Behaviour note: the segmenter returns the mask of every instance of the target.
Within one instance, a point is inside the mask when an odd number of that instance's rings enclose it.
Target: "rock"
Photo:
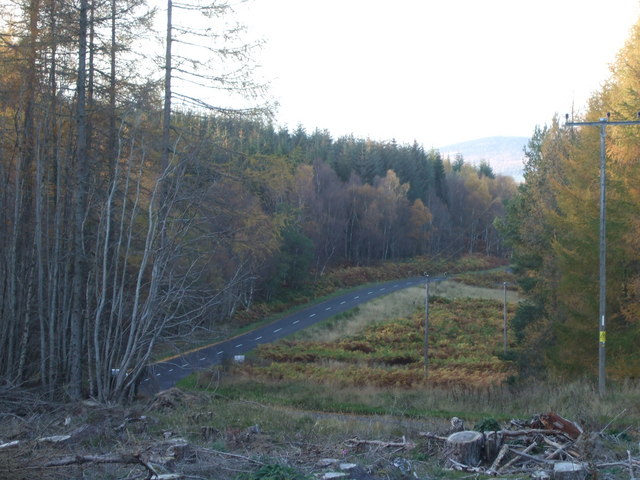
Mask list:
[[[406,460],[406,459],[399,457],[392,459],[392,464],[397,468],[404,474],[408,474],[411,470],[411,466],[408,460]]]
[[[347,471],[351,470],[357,467],[357,464],[349,463],[341,463],[339,466],[340,470]]]
[[[261,429],[259,425],[255,424],[257,425],[253,425],[247,428],[247,432],[250,434],[259,434],[261,433]]]
[[[450,422],[451,426],[450,433],[454,433],[459,432],[464,430],[464,422],[463,420],[455,416],[451,418]]]

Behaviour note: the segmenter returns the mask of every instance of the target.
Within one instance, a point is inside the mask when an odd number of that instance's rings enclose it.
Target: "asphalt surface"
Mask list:
[[[273,322],[244,334],[195,350],[173,358],[150,365],[147,369],[147,376],[141,380],[141,389],[147,392],[156,392],[173,387],[178,381],[192,373],[221,363],[226,359],[232,359],[237,355],[243,355],[261,344],[273,342],[328,318],[346,311],[375,298],[400,290],[425,283],[425,276],[393,281],[362,288],[305,308]],[[438,277],[429,277],[428,282],[443,280]]]

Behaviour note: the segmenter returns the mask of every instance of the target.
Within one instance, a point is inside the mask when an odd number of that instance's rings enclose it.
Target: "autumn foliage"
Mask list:
[[[424,308],[408,318],[388,319],[366,328],[358,335],[330,342],[295,340],[284,340],[272,345],[260,345],[253,362],[236,370],[239,374],[271,380],[307,380],[341,386],[369,386],[385,388],[407,388],[425,385],[436,386],[466,386],[472,388],[484,388],[499,385],[516,372],[514,365],[500,356],[502,341],[502,303],[493,301],[465,299],[451,300],[436,298],[430,305],[430,338],[428,374],[425,379],[423,357],[424,335]]]
[[[600,129],[592,126],[565,128],[559,119],[554,119],[551,125],[537,129],[528,146],[525,165],[525,182],[507,207],[507,221],[500,226],[514,249],[515,270],[530,299],[516,314],[517,321],[526,324],[527,340],[532,348],[544,353],[545,364],[561,375],[579,376],[597,374],[599,302]],[[639,305],[640,251],[638,241],[640,235],[638,211],[640,207],[640,126],[606,126],[606,171],[607,179],[606,268],[607,370],[609,376],[618,379],[636,377],[640,374],[640,358],[637,347],[640,341]],[[637,23],[612,66],[610,79],[590,100],[583,115],[573,115],[574,121],[598,121],[609,113],[611,120],[636,120],[640,105],[640,23]]]
[[[504,203],[515,191],[515,181],[459,161],[454,162],[419,145],[347,137],[335,139],[323,131],[290,130],[273,125],[254,77],[251,53],[256,45],[242,40],[243,29],[231,20],[233,1],[167,3],[167,23],[154,21],[155,9],[139,0],[31,2],[2,2],[0,61],[0,325],[0,382],[37,388],[52,398],[92,396],[106,402],[130,398],[159,341],[168,346],[198,332],[216,332],[223,322],[255,320],[266,302],[290,302],[291,294],[343,267],[362,267],[419,257],[447,261],[465,255],[507,256],[508,251],[492,222],[504,213]],[[243,105],[215,105],[197,97],[200,88],[211,87],[243,98]],[[345,286],[366,278],[370,272],[353,270],[334,282]],[[152,25],[167,24],[162,46]],[[152,56],[158,49],[167,52],[156,63]],[[204,14],[204,23],[191,20]]]

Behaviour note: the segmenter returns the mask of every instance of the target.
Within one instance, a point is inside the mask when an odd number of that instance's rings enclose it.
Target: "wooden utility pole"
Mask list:
[[[640,120],[630,121],[610,121],[610,112],[605,117],[593,122],[568,122],[569,114],[565,116],[566,121],[565,126],[598,126],[600,129],[600,201],[599,276],[599,315],[598,319],[599,329],[599,395],[604,397],[605,393],[606,365],[605,367],[606,349],[606,234],[606,172],[605,168],[606,152],[606,126],[640,125]],[[640,112],[638,112],[638,118],[640,118]]]
[[[507,282],[503,282],[504,296],[503,319],[503,341],[504,353],[506,356],[507,350],[507,291],[506,286],[507,288]]]
[[[427,273],[426,277],[425,292],[425,315],[424,338],[424,377],[426,378],[428,375],[428,340],[429,318],[429,276]]]

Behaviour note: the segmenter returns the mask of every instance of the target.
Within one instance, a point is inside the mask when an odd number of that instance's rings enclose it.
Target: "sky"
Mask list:
[[[252,34],[266,41],[257,57],[262,76],[270,82],[271,96],[280,104],[275,116],[275,124],[294,130],[300,125],[310,133],[317,129],[327,131],[335,138],[346,135],[382,141],[394,139],[400,143],[417,143],[429,148],[492,136],[531,136],[536,125],[549,124],[554,115],[583,110],[590,95],[599,89],[609,76],[609,67],[629,36],[630,29],[640,16],[640,0],[368,0],[253,0],[237,11]]]

